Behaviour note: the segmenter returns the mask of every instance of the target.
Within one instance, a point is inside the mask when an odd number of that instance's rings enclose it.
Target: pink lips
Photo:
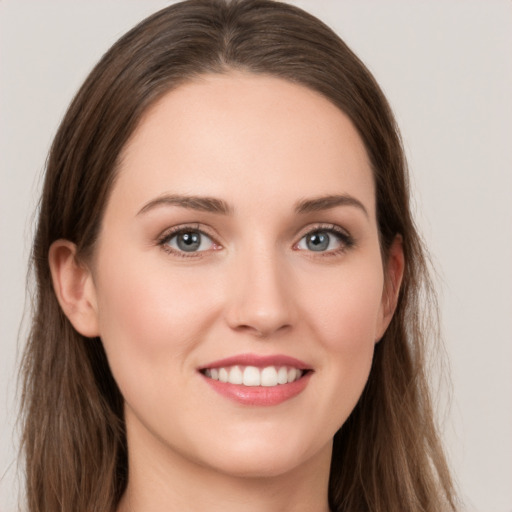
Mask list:
[[[295,367],[299,369],[309,369],[307,364],[295,358],[284,355],[261,356],[253,354],[243,354],[234,356],[216,361],[202,367],[200,369],[225,367],[234,365],[262,367],[271,366],[286,366]]]
[[[308,384],[312,373],[311,368],[305,363],[295,358],[284,355],[263,356],[252,354],[243,354],[212,362],[198,369],[206,383],[219,394],[240,404],[254,406],[268,406],[277,405],[296,396],[304,390]],[[304,375],[296,381],[269,387],[263,386],[248,386],[215,380],[206,376],[203,372],[208,369],[236,366],[252,366],[258,368],[262,368],[270,366],[279,367],[285,366],[305,371]]]

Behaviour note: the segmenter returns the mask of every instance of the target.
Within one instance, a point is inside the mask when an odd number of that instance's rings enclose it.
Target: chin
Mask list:
[[[332,449],[332,439],[323,447],[311,447],[307,450],[302,446],[289,443],[284,446],[282,442],[280,444],[259,442],[250,444],[245,442],[233,447],[227,448],[218,449],[207,464],[218,472],[224,474],[242,478],[274,478],[298,471],[304,466],[312,464],[312,460],[321,461],[330,464]]]

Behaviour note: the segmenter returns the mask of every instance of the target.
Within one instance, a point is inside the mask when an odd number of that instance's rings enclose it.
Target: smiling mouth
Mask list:
[[[230,366],[211,368],[206,368],[200,371],[205,377],[219,382],[250,387],[273,387],[292,383],[297,381],[303,377],[310,371],[289,366],[269,366],[261,367],[251,366],[234,365]]]
[[[234,402],[246,406],[259,406],[263,407],[279,405],[301,394],[306,388],[314,371],[310,365],[296,358],[283,354],[264,355],[247,353],[237,355],[212,362],[198,368],[199,373],[211,389]]]

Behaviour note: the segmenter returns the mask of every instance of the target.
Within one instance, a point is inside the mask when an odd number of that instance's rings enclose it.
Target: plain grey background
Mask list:
[[[416,215],[439,274],[444,337],[451,364],[451,406],[448,410],[449,386],[441,387],[440,410],[444,415],[443,436],[467,512],[512,512],[512,28],[512,3],[508,0],[385,0],[301,0],[293,2],[320,17],[336,30],[370,68],[388,96],[401,127],[411,170]],[[140,19],[171,2],[159,0],[86,0],[74,1],[0,0],[0,250],[0,512],[13,512],[17,498],[16,469],[16,436],[13,432],[16,415],[16,368],[25,329],[17,342],[25,301],[25,277],[35,208],[41,184],[41,175],[49,145],[69,101],[95,62],[116,39]]]

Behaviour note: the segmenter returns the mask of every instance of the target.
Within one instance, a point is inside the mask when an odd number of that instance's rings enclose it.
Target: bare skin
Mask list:
[[[328,512],[327,489],[333,436],[351,413],[367,381],[375,346],[391,321],[404,266],[400,240],[395,241],[384,269],[379,246],[372,173],[362,141],[347,116],[319,94],[277,78],[233,72],[202,77],[167,94],[147,112],[122,154],[119,176],[110,195],[94,259],[88,266],[76,264],[74,245],[62,240],[54,244],[49,258],[60,304],[79,332],[102,339],[115,378],[124,397],[130,471],[128,486],[117,512],[230,511]],[[211,368],[215,361],[239,356],[292,357],[304,363],[295,378],[304,385],[291,397],[269,391],[269,403],[233,399],[212,386]],[[268,389],[280,391],[286,388],[268,384]]]

